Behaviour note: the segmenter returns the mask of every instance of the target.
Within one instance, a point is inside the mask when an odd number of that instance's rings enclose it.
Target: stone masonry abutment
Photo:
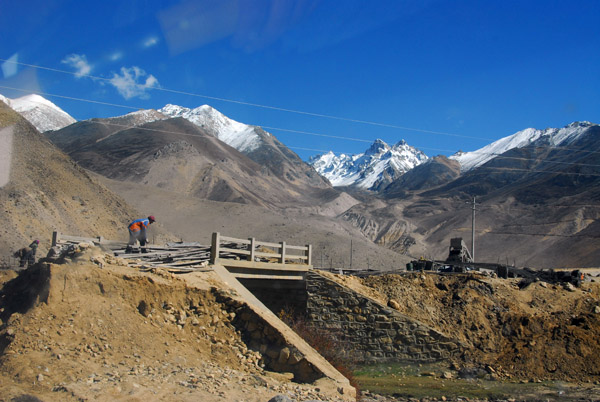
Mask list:
[[[433,362],[447,359],[458,353],[461,348],[459,341],[451,339],[418,321],[410,318],[389,307],[384,306],[320,274],[314,270],[307,272],[306,282],[307,292],[307,316],[310,322],[339,336],[341,341],[347,345],[347,350],[351,351],[356,358],[365,362],[403,361],[420,362]]]

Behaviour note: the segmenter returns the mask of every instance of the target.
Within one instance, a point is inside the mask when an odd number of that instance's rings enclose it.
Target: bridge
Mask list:
[[[260,241],[253,238],[241,239],[223,236],[216,231],[212,236],[211,245],[177,242],[159,246],[149,245],[143,253],[141,249],[126,253],[126,244],[122,242],[113,242],[99,238],[82,238],[54,233],[53,244],[64,248],[86,241],[111,249],[114,254],[129,261],[129,265],[142,270],[160,268],[175,272],[213,271],[250,305],[254,306],[255,312],[273,325],[283,327],[276,315],[282,311],[305,314],[307,322],[337,334],[351,349],[356,358],[365,361],[398,361],[431,362],[450,358],[460,352],[462,344],[433,329],[339,283],[322,271],[311,269],[311,246],[293,246],[283,241],[275,243]],[[327,366],[314,360],[320,367]]]
[[[310,244],[302,246],[290,245],[283,241],[276,243],[258,240],[254,238],[242,239],[223,236],[218,232],[212,233],[212,240],[210,245],[202,245],[196,242],[173,242],[162,245],[147,245],[143,248],[134,247],[131,252],[126,251],[126,243],[104,239],[103,237],[90,238],[66,235],[54,231],[52,239],[52,246],[68,246],[85,242],[108,248],[117,256],[130,261],[129,265],[136,268],[144,269],[161,268],[174,272],[189,272],[201,270],[207,270],[209,265],[222,265],[237,279],[283,280],[288,281],[304,281],[308,270],[313,268],[311,255],[313,250]]]

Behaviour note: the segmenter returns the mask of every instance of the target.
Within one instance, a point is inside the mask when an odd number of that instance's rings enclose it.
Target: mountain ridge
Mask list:
[[[377,138],[364,153],[353,155],[347,155],[343,154],[338,157],[332,152],[311,157],[308,162],[322,175],[328,179],[335,186],[350,186],[375,191],[388,185],[403,174],[427,160],[427,156],[422,151],[410,146],[403,140],[391,147],[382,140]]]
[[[496,156],[515,148],[522,148],[535,143],[557,147],[555,146],[567,145],[575,140],[584,133],[585,129],[598,125],[587,121],[575,121],[561,128],[548,128],[541,130],[533,128],[529,128],[519,131],[512,135],[500,139],[478,150],[470,152],[459,152],[449,157],[451,159],[457,160],[461,165],[463,171],[467,171],[482,165]]]
[[[308,174],[317,174],[314,168],[306,169],[304,162],[291,158],[296,155],[257,126],[251,130],[268,144],[245,154],[219,140],[217,136],[181,117],[167,119],[159,110],[106,119],[93,119],[77,123],[46,135],[82,163],[111,178],[133,182],[155,184],[155,188],[184,193],[203,200],[242,203],[269,208],[283,215],[290,214],[320,216],[326,212],[346,234],[356,231],[374,243],[409,256],[445,257],[449,237],[470,237],[471,210],[464,205],[475,200],[483,211],[477,219],[477,257],[488,261],[507,260],[538,267],[579,266],[594,266],[600,258],[600,250],[593,240],[600,235],[600,213],[594,208],[600,201],[600,183],[596,172],[600,162],[600,126],[586,122],[575,122],[561,129],[524,130],[495,149],[492,158],[468,170],[463,169],[455,159],[440,157],[429,158],[392,181],[363,194],[355,187],[345,195],[319,176],[312,178]],[[375,141],[363,155],[364,167],[392,156],[391,148],[381,141]],[[202,148],[199,143],[211,144],[217,148]],[[305,170],[295,169],[294,163],[304,166]],[[154,119],[152,123],[139,124],[145,119]],[[372,167],[364,172],[372,173],[378,170]],[[278,157],[287,159],[287,164],[281,163]],[[378,173],[390,174],[381,168]]]

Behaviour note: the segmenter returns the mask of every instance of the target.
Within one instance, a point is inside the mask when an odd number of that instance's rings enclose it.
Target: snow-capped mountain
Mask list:
[[[169,117],[182,117],[202,128],[209,133],[214,135],[222,141],[235,148],[242,153],[250,153],[260,147],[262,143],[261,136],[256,132],[256,127],[237,122],[227,117],[209,105],[205,105],[192,109],[170,104],[157,111]]]
[[[528,128],[494,142],[478,150],[464,153],[460,152],[449,157],[460,163],[462,172],[465,172],[482,165],[492,159],[513,148],[520,148],[537,143],[541,146],[565,146],[579,138],[588,128],[597,125],[589,122],[584,121],[582,122],[574,122],[562,128],[549,128],[542,130],[532,128]]]
[[[164,120],[170,118],[170,117],[163,114],[156,110],[152,109],[145,109],[132,112],[122,116],[115,117],[104,119],[107,121],[111,121],[117,124],[126,124],[132,126],[139,126],[148,123],[160,120]]]
[[[209,105],[205,105],[192,109],[169,104],[158,110],[161,114],[171,117],[181,117],[200,127],[209,134],[213,135],[223,142],[236,149],[275,174],[278,177],[283,178],[291,183],[299,183],[308,182],[312,186],[319,188],[325,188],[330,185],[312,168],[308,165],[274,136],[257,126],[243,124],[227,117]]]
[[[409,170],[429,159],[424,153],[402,141],[391,147],[378,138],[365,153],[354,155],[344,155],[337,156],[332,152],[310,158],[309,163],[323,176],[330,180],[333,186],[354,186],[365,189],[376,190],[390,183]]]
[[[4,101],[7,105],[20,114],[41,132],[60,129],[76,122],[76,120],[53,103],[39,95],[31,94],[15,99],[10,99],[0,95],[0,100]]]

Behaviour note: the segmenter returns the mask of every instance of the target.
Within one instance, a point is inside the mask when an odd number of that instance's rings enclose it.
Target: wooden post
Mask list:
[[[212,237],[211,249],[211,253],[210,260],[212,264],[216,264],[219,258],[220,246],[220,233],[218,232],[213,232]]]
[[[249,238],[248,240],[250,241],[249,245],[248,245],[250,253],[248,257],[248,261],[254,261],[255,259],[255,238]]]
[[[56,231],[54,231],[52,237],[52,247],[56,246],[58,244],[60,237],[60,232]]]
[[[312,246],[313,245],[310,244],[306,245],[306,254],[307,260],[306,258],[307,264],[308,265],[312,265]]]
[[[286,242],[284,241],[282,242],[280,242],[280,263],[285,264],[286,257],[285,250],[286,246]]]

